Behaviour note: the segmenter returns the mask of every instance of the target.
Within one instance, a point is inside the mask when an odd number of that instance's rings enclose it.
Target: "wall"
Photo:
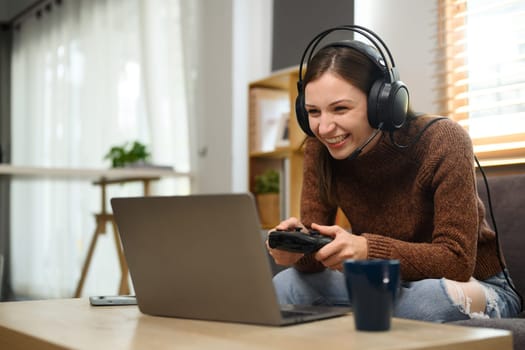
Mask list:
[[[248,155],[248,137],[247,133],[248,123],[247,113],[248,109],[248,84],[270,74],[271,70],[272,40],[272,16],[273,0],[234,0],[233,27],[233,93],[232,97],[233,105],[232,136],[231,152],[232,162],[232,191],[237,192],[246,192],[248,185],[248,167],[247,163]]]
[[[198,4],[200,16],[199,32],[197,36],[200,44],[195,85],[195,106],[191,146],[192,165],[197,177],[193,184],[194,193],[244,192],[247,188],[247,87],[250,81],[255,80],[270,74],[271,42],[271,16],[272,0],[254,0],[250,1],[238,0],[199,0]]]
[[[193,131],[191,139],[191,153],[193,170],[198,176],[193,186],[196,193],[205,193],[231,191],[231,157],[230,152],[232,141],[232,25],[233,0],[210,1],[204,0],[199,0],[199,31],[198,42],[199,46],[197,59],[199,63],[196,71],[194,116],[196,120],[191,120]]]
[[[191,145],[192,166],[197,176],[193,184],[194,193],[243,192],[247,190],[247,87],[249,82],[267,76],[271,71],[271,46],[272,0],[214,0],[198,0],[198,4],[200,16],[199,31],[196,35],[200,43],[195,83],[195,110],[193,111]]]
[[[299,65],[300,58],[309,42],[319,33],[331,27],[344,24],[352,24],[354,17],[354,4],[353,0],[342,0],[329,2],[329,6],[324,2],[317,0],[287,0],[285,1],[274,1],[273,43],[272,62],[272,70],[276,70]],[[329,35],[330,41],[337,41],[348,37],[348,35],[339,35],[347,33],[336,32]]]
[[[433,53],[437,43],[434,38],[436,34],[436,18],[437,0],[355,0],[355,24],[362,25],[373,30],[383,38],[392,53],[402,81],[408,86],[412,106],[415,111],[434,113],[438,110],[433,89],[437,83],[433,78],[436,71]]]

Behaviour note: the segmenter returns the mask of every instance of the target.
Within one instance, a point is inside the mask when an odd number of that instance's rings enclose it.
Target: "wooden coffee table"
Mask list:
[[[510,332],[502,330],[464,327],[398,319],[393,319],[392,330],[385,332],[363,332],[355,330],[352,315],[297,325],[281,327],[275,327],[157,317],[142,314],[136,306],[91,307],[87,298],[76,299],[12,302],[0,303],[0,349],[61,349],[65,348],[86,349],[241,349],[377,349],[469,349],[476,350],[489,349],[512,350],[512,337]]]

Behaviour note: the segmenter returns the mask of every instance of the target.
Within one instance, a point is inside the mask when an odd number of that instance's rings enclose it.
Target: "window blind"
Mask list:
[[[439,0],[438,11],[438,49],[437,56],[438,72],[438,103],[441,113],[457,121],[467,129],[472,138],[475,152],[480,159],[492,161],[520,162],[525,161],[525,25],[522,20],[525,16],[525,2],[521,0]]]

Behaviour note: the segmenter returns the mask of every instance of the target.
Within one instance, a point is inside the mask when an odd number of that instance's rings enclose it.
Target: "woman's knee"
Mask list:
[[[273,282],[277,297],[280,304],[290,304],[294,303],[293,296],[293,290],[294,286],[297,282],[297,271],[291,267],[280,272],[273,277]]]
[[[467,319],[468,317],[460,311],[458,307],[453,304],[452,299],[448,294],[444,279],[427,279],[414,282],[405,283],[402,287],[399,299],[395,309],[394,315],[398,317],[428,321],[439,322],[445,322],[454,320]]]
[[[474,279],[468,282],[459,282],[446,279],[428,279],[415,282],[407,283],[402,290],[400,299],[396,308],[396,316],[400,317],[439,322],[444,322],[474,318],[488,318],[486,311],[490,294],[483,285]]]
[[[321,272],[313,273],[303,273],[299,272],[293,268],[289,268],[277,274],[273,279],[274,285],[278,299],[281,304],[329,305],[348,305],[348,297],[344,280],[344,275],[340,272],[327,269]]]
[[[487,302],[485,287],[476,280],[472,278],[467,282],[461,282],[445,279],[444,278],[444,283],[447,293],[454,305],[458,307],[460,311],[469,316],[469,318],[482,317],[487,317],[485,314]]]
[[[291,268],[290,268],[283,270],[278,273],[273,277],[273,281],[275,288],[282,289],[282,288],[286,288],[286,290],[289,285],[293,284],[293,280],[295,280],[296,276],[294,276],[296,273],[295,269]]]

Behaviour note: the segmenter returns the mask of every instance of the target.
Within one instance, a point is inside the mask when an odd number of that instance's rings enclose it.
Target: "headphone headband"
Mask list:
[[[307,62],[310,62],[316,50],[315,50],[321,41],[330,34],[337,31],[348,31],[360,34],[366,38],[378,51],[382,58],[387,68],[387,76],[389,79],[390,84],[396,80],[397,80],[395,69],[395,63],[392,54],[385,43],[376,33],[369,29],[358,25],[343,25],[331,28],[330,28],[320,33],[313,38],[307,46],[301,58],[299,69],[299,82],[302,82],[303,77],[302,73],[306,55],[309,53]],[[384,55],[386,51],[387,55]]]

